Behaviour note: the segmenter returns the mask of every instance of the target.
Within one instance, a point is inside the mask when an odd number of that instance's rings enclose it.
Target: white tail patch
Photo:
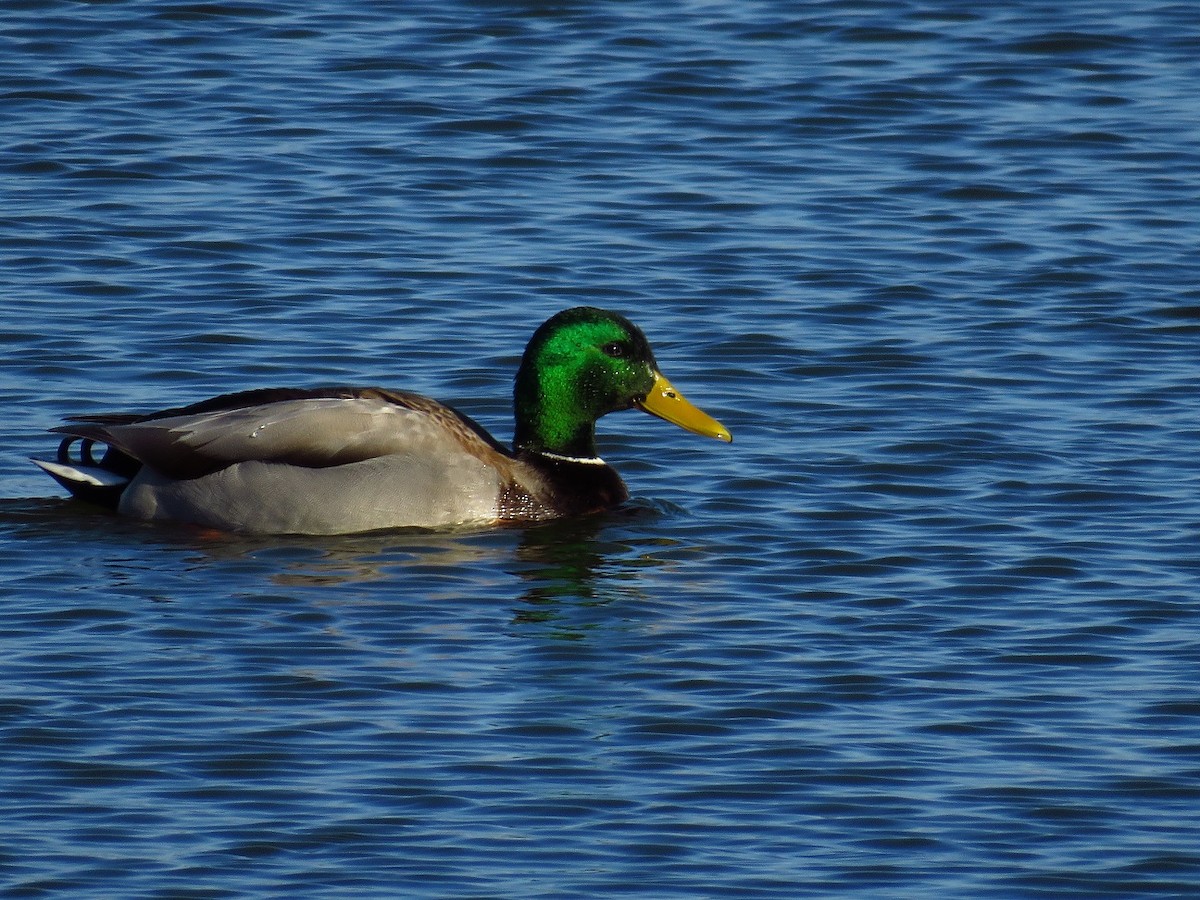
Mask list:
[[[129,483],[129,478],[99,467],[76,465],[69,465],[35,458],[31,461],[62,483],[71,483],[101,487],[119,487]]]

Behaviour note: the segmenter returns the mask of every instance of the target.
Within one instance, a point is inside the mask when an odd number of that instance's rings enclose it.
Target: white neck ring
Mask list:
[[[549,451],[541,450],[531,451],[542,457],[557,461],[574,463],[588,465],[597,465],[602,466],[607,464],[602,459],[597,456],[589,457],[577,457],[554,453]]]

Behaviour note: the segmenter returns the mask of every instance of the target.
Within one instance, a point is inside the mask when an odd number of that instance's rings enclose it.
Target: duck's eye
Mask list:
[[[615,359],[625,358],[628,354],[628,348],[621,342],[614,341],[604,345],[601,350],[607,355]]]

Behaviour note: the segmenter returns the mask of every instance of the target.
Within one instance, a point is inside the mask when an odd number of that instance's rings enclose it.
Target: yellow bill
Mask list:
[[[730,432],[720,423],[693,405],[681,395],[661,373],[655,372],[656,379],[652,388],[642,400],[636,404],[639,408],[687,430],[705,436],[716,438],[726,442],[733,441]]]

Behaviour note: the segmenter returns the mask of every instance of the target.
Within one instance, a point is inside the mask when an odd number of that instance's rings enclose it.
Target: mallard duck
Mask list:
[[[514,449],[508,450],[473,420],[449,406],[417,394],[380,388],[255,389],[153,413],[77,416],[52,431],[64,434],[56,460],[33,460],[74,495],[142,520],[173,520],[237,533],[331,534],[403,527],[435,528],[529,522],[594,513],[622,503],[629,495],[619,475],[596,454],[595,423],[604,414],[636,407],[699,434],[731,442],[730,431],[686,400],[661,373],[645,335],[622,315],[583,306],[556,314],[534,331],[514,380]],[[99,443],[107,448],[97,461],[92,450]]]

